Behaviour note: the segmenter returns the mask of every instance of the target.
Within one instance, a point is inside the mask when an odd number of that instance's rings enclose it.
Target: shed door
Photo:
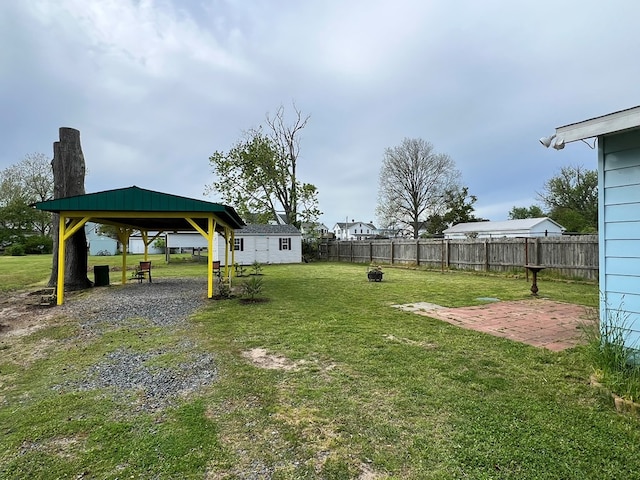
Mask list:
[[[255,246],[255,261],[262,263],[268,263],[269,259],[269,250],[268,237],[256,237]]]

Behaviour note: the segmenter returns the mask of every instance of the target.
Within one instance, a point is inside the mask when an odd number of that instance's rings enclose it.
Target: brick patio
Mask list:
[[[593,323],[597,317],[595,309],[583,306],[557,302],[545,299],[532,299],[530,300],[497,302],[478,306],[455,308],[446,308],[427,303],[418,303],[394,306],[401,309],[444,321],[465,328],[486,333],[554,351],[560,351],[584,343],[585,340],[582,327]]]

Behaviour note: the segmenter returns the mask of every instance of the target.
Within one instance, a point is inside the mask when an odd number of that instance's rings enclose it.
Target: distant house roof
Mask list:
[[[336,225],[340,228],[342,229],[347,228],[347,229],[352,226],[358,224],[362,224],[372,229],[376,229],[376,227],[371,223],[359,221],[355,221],[353,222],[337,222]]]
[[[287,217],[285,213],[276,213],[276,223],[280,225],[286,225],[288,224]]]
[[[457,224],[443,231],[445,234],[460,233],[468,233],[475,232],[480,233],[497,231],[502,232],[531,230],[542,223],[549,222],[557,226],[561,230],[565,230],[562,226],[548,217],[543,217],[539,218],[534,218],[500,221],[494,221],[472,222]]]
[[[328,229],[328,228],[325,224],[318,222],[302,222],[301,224],[301,228],[306,230],[313,229],[319,229],[321,228]]]
[[[243,235],[296,235],[300,236],[301,234],[299,230],[295,226],[291,225],[254,224],[253,224],[248,224],[237,231],[238,234]]]

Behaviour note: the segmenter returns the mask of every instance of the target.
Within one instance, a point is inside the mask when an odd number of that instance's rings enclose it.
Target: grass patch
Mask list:
[[[481,304],[481,296],[510,300],[529,299],[529,283],[520,278],[386,268],[383,282],[368,282],[364,265],[314,263],[288,266],[263,266],[263,293],[270,302],[242,305],[239,299],[209,302],[182,328],[157,327],[134,317],[126,327],[79,333],[76,318],[57,319],[54,327],[39,330],[4,349],[0,372],[0,475],[9,478],[282,478],[537,479],[632,478],[640,451],[640,419],[615,413],[610,399],[588,385],[592,369],[588,346],[555,353],[464,329],[440,321],[391,308],[394,303],[428,302],[451,307]],[[195,351],[213,355],[218,373],[217,381],[158,410],[138,411],[132,406],[140,392],[118,394],[107,388],[77,391],[72,383],[114,351],[158,352],[146,362],[153,368],[165,368],[188,362]],[[541,280],[540,293],[554,300],[597,306],[597,285]],[[158,276],[202,276],[202,293],[206,295],[205,266],[185,263],[158,266]],[[46,342],[47,354],[28,364],[10,361],[12,354]],[[263,368],[246,353],[256,349],[295,368]]]
[[[638,345],[628,345],[629,323],[625,318],[609,318],[586,329],[589,341],[589,351],[595,370],[594,374],[596,381],[604,386],[614,394],[630,402],[637,402],[640,398],[640,357]],[[618,316],[622,315],[618,309]]]
[[[0,256],[0,292],[8,292],[28,288],[33,288],[46,285],[51,274],[52,262],[52,255],[27,255],[22,257]],[[206,275],[206,262],[193,261],[190,255],[183,254],[171,256],[171,263],[167,264],[163,254],[148,255],[152,263],[152,277],[175,276],[197,276]],[[88,278],[93,280],[93,267],[99,265],[106,265],[115,270],[110,273],[110,281],[119,284],[122,266],[122,256],[88,256]],[[132,270],[143,259],[143,255],[127,255],[127,269]]]

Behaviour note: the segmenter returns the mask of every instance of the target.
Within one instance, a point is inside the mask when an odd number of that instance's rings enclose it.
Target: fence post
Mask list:
[[[535,242],[535,247],[536,255],[535,257],[536,261],[536,265],[541,265],[541,261],[540,242],[540,238],[538,237],[536,237]]]
[[[373,244],[370,240],[369,245],[369,262],[370,264],[373,263]]]
[[[485,239],[484,244],[484,249],[485,263],[484,267],[486,273],[487,272],[489,271],[489,247],[488,240]]]
[[[524,237],[525,258],[525,265],[529,265],[529,259],[528,242],[528,238]],[[526,281],[528,282],[529,280],[529,270],[525,268]]]
[[[446,267],[448,271],[450,267],[450,239],[447,239],[446,242]]]
[[[419,239],[416,239],[416,265],[419,266],[420,264],[420,243]]]
[[[394,257],[394,244],[392,239],[391,241],[391,245],[390,260],[390,264],[393,265]]]

